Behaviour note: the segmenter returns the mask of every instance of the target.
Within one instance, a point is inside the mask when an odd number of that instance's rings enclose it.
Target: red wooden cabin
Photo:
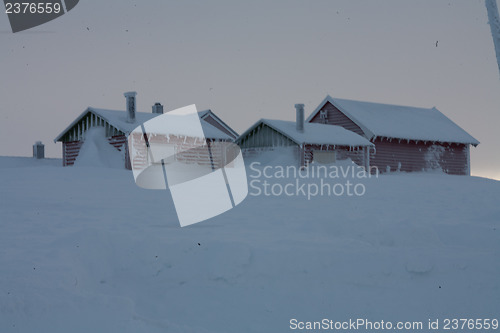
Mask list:
[[[340,99],[327,96],[308,118],[307,122],[341,126],[368,139],[375,144],[375,151],[370,160],[370,165],[378,168],[380,172],[395,171],[402,171],[407,172],[429,170],[441,170],[446,173],[460,175],[470,175],[470,146],[477,146],[479,142],[434,107],[429,109]]]
[[[133,113],[132,122],[126,111],[100,109],[89,107],[81,114],[63,131],[55,138],[54,142],[62,142],[62,148],[63,166],[70,166],[74,164],[79,154],[81,148],[85,139],[85,133],[93,127],[101,127],[105,128],[105,136],[101,139],[105,140],[119,151],[125,152],[125,169],[131,169],[131,163],[129,154],[127,137],[136,127],[149,120],[163,113],[163,107],[157,103],[153,108],[153,113],[135,112],[135,95],[133,95],[134,100],[132,104],[133,110],[127,111]],[[210,141],[228,141],[232,142],[237,138],[238,134],[233,130],[210,110],[206,110],[198,112],[204,132],[209,134],[206,138]]]

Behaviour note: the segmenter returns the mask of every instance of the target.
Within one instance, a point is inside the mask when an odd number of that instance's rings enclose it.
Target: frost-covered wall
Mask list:
[[[376,145],[376,152],[370,161],[370,166],[376,166],[380,172],[394,171],[411,172],[416,172],[430,170],[441,170],[445,173],[459,175],[468,175],[468,156],[469,152],[466,145],[453,143],[442,143],[420,142],[392,139],[393,140],[379,138],[374,141]]]
[[[445,147],[437,145],[433,145],[428,148],[426,153],[424,154],[424,158],[426,165],[426,169],[429,170],[433,170],[442,169],[441,165],[443,161],[443,156],[445,151]]]

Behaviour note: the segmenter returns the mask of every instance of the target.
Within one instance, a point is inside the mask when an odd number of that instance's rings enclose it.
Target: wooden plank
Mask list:
[[[323,123],[327,124],[340,126],[344,128],[360,135],[364,137],[364,133],[359,126],[352,121],[332,104],[328,101],[321,110],[326,111],[327,115],[327,119],[325,120],[320,117],[321,112],[318,112],[314,118],[309,121],[312,123]]]
[[[460,144],[451,144],[427,142],[403,141],[396,140],[388,141],[389,140],[376,139],[374,142],[376,146],[376,153],[370,163],[378,168],[381,173],[386,172],[388,165],[391,171],[399,170],[406,172],[422,171],[434,168],[438,168],[449,174],[463,175],[467,175],[467,154],[466,145]],[[442,150],[441,152],[437,152],[432,157],[432,150]]]

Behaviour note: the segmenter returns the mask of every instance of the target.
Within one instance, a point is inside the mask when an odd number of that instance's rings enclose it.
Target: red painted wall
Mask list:
[[[394,139],[391,142],[386,139],[377,139],[373,141],[376,146],[376,153],[371,160],[370,165],[378,167],[380,172],[385,173],[388,165],[391,171],[398,170],[408,172],[438,169],[450,174],[460,175],[464,175],[468,174],[467,163],[467,149],[466,145],[462,144],[430,143],[430,142],[401,141]]]
[[[320,112],[318,112],[314,118],[309,122],[313,123],[324,123],[333,125],[337,125],[356,133],[364,137],[364,134],[360,127],[352,121],[333,105],[331,103],[327,102],[321,110],[327,110],[327,117],[326,122],[320,118]]]
[[[62,144],[63,162],[63,166],[68,166],[73,165],[79,153],[81,147],[83,143],[83,141],[72,141],[70,142],[63,142]]]

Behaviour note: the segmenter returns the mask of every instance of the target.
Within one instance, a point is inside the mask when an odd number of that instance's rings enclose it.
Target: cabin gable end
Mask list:
[[[327,101],[320,109],[317,113],[313,115],[309,122],[314,123],[319,123],[340,126],[357,134],[362,136],[366,136],[365,135],[362,129],[354,122],[329,101]]]

